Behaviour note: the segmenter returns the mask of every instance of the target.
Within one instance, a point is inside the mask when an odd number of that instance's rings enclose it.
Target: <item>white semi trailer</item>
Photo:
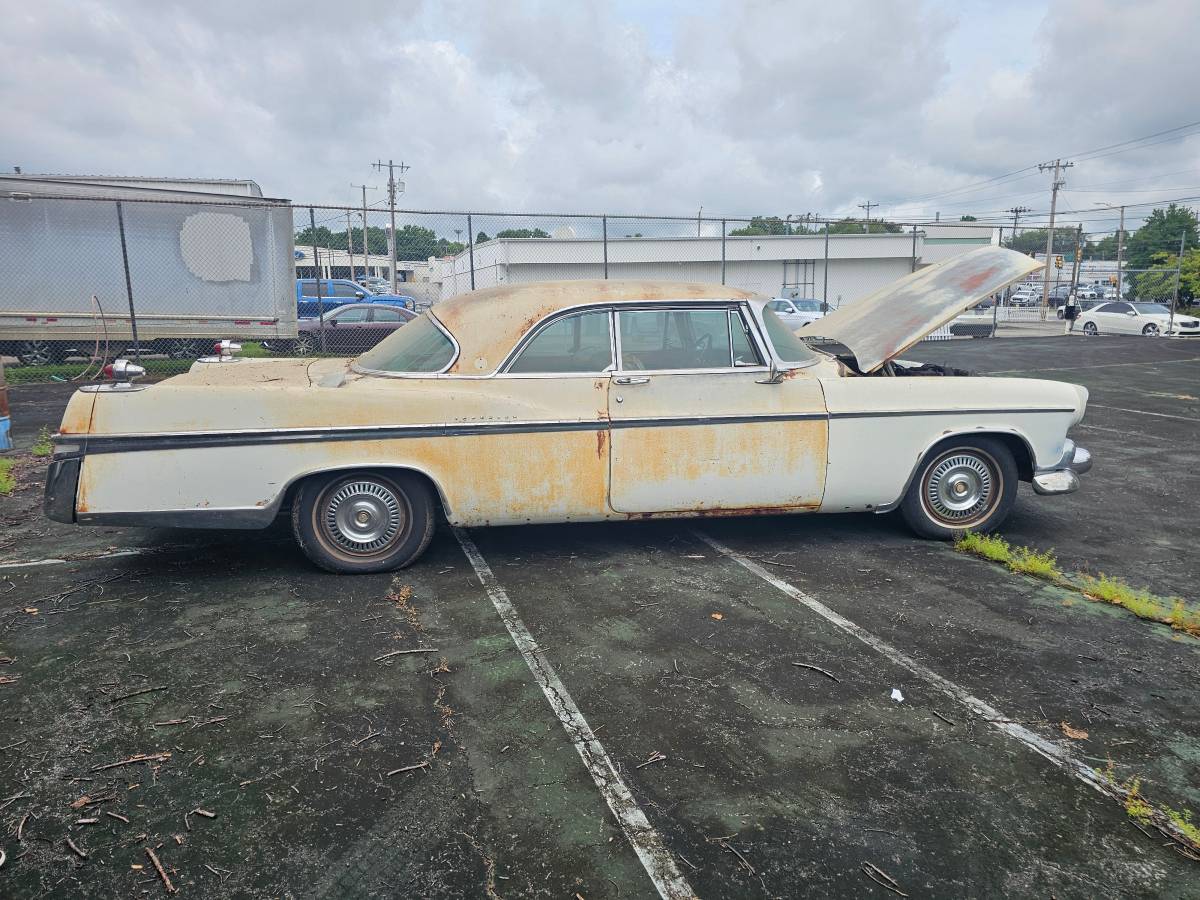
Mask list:
[[[254,182],[149,182],[137,179],[91,180],[0,175],[0,353],[27,365],[45,365],[76,355],[90,357],[107,346],[109,357],[135,346],[145,353],[164,353],[174,357],[195,357],[211,351],[213,341],[223,338],[260,339],[295,337],[297,332],[292,211],[287,201],[264,199]]]

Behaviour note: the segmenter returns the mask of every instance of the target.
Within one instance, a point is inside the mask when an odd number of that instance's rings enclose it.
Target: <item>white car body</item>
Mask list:
[[[1081,315],[1076,323],[1076,328],[1088,334],[1137,334],[1147,336],[1169,335],[1182,337],[1187,336],[1200,336],[1200,320],[1193,316],[1176,314],[1172,320],[1169,308],[1160,304],[1120,301],[1114,301],[1091,309]]]
[[[888,511],[901,505],[930,454],[956,440],[990,440],[1016,463],[997,491],[1026,479],[1042,494],[1071,492],[1091,459],[1065,435],[1084,416],[1086,389],[1058,381],[978,377],[912,377],[953,373],[895,360],[904,349],[1029,269],[1031,259],[991,246],[922,270],[822,319],[820,333],[850,352],[836,357],[805,345],[767,310],[770,300],[726,286],[657,282],[582,281],[503,286],[446,300],[356,360],[209,358],[159,385],[93,385],[74,394],[64,415],[46,487],[47,515],[74,523],[264,529],[290,504],[294,512],[308,485],[395,471],[435,498],[451,524],[467,526],[774,513]],[[400,353],[435,345],[445,350],[428,369],[394,368]],[[522,367],[541,338],[553,359],[569,358],[575,369]],[[664,323],[663,339],[635,323]],[[368,497],[357,516],[376,515]],[[899,305],[908,316],[880,314]],[[582,334],[596,340],[582,354]]]
[[[811,298],[775,298],[769,301],[768,306],[788,327],[794,331],[806,326],[824,317],[828,311],[827,305],[819,300]]]

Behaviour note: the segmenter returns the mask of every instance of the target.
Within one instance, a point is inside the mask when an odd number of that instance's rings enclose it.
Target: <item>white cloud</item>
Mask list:
[[[945,7],[927,2],[810,4],[711,0],[674,10],[655,5],[545,2],[345,2],[341,4],[89,2],[3,0],[0,75],[7,160],[30,171],[255,178],[268,194],[316,202],[350,202],[350,182],[383,183],[367,164],[388,155],[412,165],[405,203],[414,207],[662,212],[848,214],[864,199],[889,203],[933,195],[1060,155],[1113,143],[1198,118],[1190,93],[1199,73],[1200,20],[1189,0],[1154,0],[1139,4],[1083,0],[994,11],[981,2]],[[1114,191],[1200,186],[1199,138],[1081,162],[1068,176],[1067,210],[1090,208],[1093,201],[1158,197]],[[1038,176],[894,209],[908,214],[990,212],[1018,203],[1043,209],[1047,178]]]

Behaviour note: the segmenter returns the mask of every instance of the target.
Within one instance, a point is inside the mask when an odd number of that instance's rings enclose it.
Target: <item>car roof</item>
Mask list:
[[[459,295],[438,303],[430,312],[458,342],[461,351],[449,372],[455,374],[483,374],[492,372],[531,328],[546,317],[571,308],[596,304],[611,305],[635,305],[639,303],[678,300],[768,300],[754,293],[718,284],[639,280],[577,280],[504,285]]]

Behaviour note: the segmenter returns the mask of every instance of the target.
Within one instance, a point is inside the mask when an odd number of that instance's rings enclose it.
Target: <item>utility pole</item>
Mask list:
[[[367,205],[366,194],[367,190],[376,190],[375,186],[359,185],[351,183],[352,188],[358,187],[362,189],[362,235],[363,257],[363,269],[364,279],[369,273],[369,246],[367,236]]]
[[[1181,272],[1187,232],[1186,231],[1181,234],[1180,245],[1175,275],[1175,279],[1173,292],[1167,333],[1170,335],[1175,331],[1175,322],[1176,310],[1181,283]]]
[[[347,230],[346,234],[350,273],[350,280],[355,280],[355,271],[354,252],[352,238],[352,222],[350,210],[346,210],[346,216]],[[365,279],[365,271],[364,273],[364,281]]]
[[[1065,183],[1065,179],[1060,176],[1063,169],[1073,167],[1073,162],[1062,162],[1060,158],[1051,163],[1038,164],[1039,171],[1053,169],[1053,175],[1051,188],[1052,192],[1046,250],[1045,265],[1043,271],[1042,314],[1044,318],[1048,303],[1051,258],[1053,254],[1054,228],[1056,210],[1057,195],[1059,190]]]
[[[396,198],[398,190],[401,194],[404,190],[404,182],[397,182],[395,178],[395,168],[399,169],[402,177],[410,168],[402,162],[397,166],[390,158],[386,165],[389,173],[388,186],[388,197],[390,213],[390,227],[388,243],[389,261],[389,266],[391,274],[391,291],[394,295],[397,290],[396,265],[396,228],[395,224]],[[378,171],[382,171],[385,165],[381,160],[371,165]]]
[[[878,207],[879,203],[874,203],[868,200],[866,203],[857,205],[859,208],[863,208],[866,212],[866,226],[865,231],[869,234],[870,212],[873,207]]]
[[[1117,300],[1123,300],[1123,269],[1124,229],[1125,205],[1117,207],[1110,204],[1097,202],[1099,203],[1094,204],[1106,209],[1119,209],[1120,213],[1120,218],[1119,227],[1117,233]]]
[[[1031,211],[1028,207],[1018,206],[1005,211],[1013,215],[1013,226],[1012,241],[1015,245],[1017,235],[1018,223],[1020,216]]]
[[[702,204],[699,208],[697,219],[697,237],[701,237],[701,218],[703,210]]]

